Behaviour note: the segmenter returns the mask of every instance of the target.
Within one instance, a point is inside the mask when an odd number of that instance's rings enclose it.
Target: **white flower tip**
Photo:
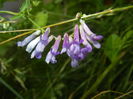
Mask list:
[[[52,55],[50,51],[49,51],[46,57],[45,61],[48,65],[49,64],[51,59],[52,59]]]
[[[56,37],[56,40],[61,40],[61,35],[58,35],[58,37]]]
[[[48,42],[52,41],[54,37],[52,34],[51,36],[49,36]]]
[[[17,46],[20,47],[22,46],[22,42],[20,40],[18,43],[17,41]]]
[[[33,59],[34,57],[32,54],[30,58]]]
[[[72,60],[71,62],[71,66],[74,68],[78,66],[79,65],[77,60]]]
[[[66,52],[66,48],[64,48],[61,50],[61,54],[65,53]]]
[[[48,65],[50,61],[47,59],[45,59],[45,61]]]
[[[27,47],[26,50],[26,52],[30,53],[32,50],[32,48],[31,47]]]
[[[35,35],[39,35],[41,32],[41,30],[38,30],[33,33]]]
[[[81,19],[80,18],[80,22],[81,24],[85,23],[85,21]]]
[[[97,49],[101,48],[101,44],[99,43],[95,43],[97,44],[93,44],[95,48],[96,47]]]
[[[31,59],[35,57],[35,50],[34,50],[31,55]]]
[[[46,31],[50,32],[50,28],[47,28]]]

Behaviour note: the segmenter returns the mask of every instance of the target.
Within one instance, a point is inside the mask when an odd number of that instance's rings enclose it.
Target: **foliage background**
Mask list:
[[[23,39],[24,37],[15,40],[2,45],[0,45],[0,99],[18,99],[23,97],[25,99],[79,99],[84,96],[85,96],[89,99],[104,91],[106,92],[99,96],[95,99],[113,99],[122,95],[126,93],[127,95],[121,98],[124,99],[129,99],[133,98],[133,48],[132,43],[133,45],[133,9],[124,11],[116,13],[113,15],[99,18],[95,19],[91,19],[86,21],[89,25],[92,31],[98,34],[102,34],[104,37],[103,41],[101,41],[102,47],[101,49],[94,49],[93,52],[88,55],[86,59],[83,60],[77,68],[72,68],[70,65],[70,60],[65,54],[57,57],[59,63],[55,64],[47,64],[44,62],[45,56],[52,45],[48,46],[43,54],[43,58],[39,60],[35,59],[30,60],[30,55],[26,53],[24,48],[19,48],[16,46],[16,42]],[[43,0],[23,0],[19,5],[19,15],[14,16],[10,16],[6,14],[2,14],[0,18],[2,20],[4,20],[0,22],[0,31],[7,30],[5,31],[11,30],[33,28],[37,28],[37,26],[32,23],[30,19],[34,20],[39,26],[43,26],[54,23],[69,19],[74,18],[77,12],[81,12],[87,14],[95,13],[111,8],[116,8],[131,5],[133,4],[133,0]],[[53,27],[52,30],[52,34],[56,35],[61,34],[63,35],[65,32],[72,31],[73,27],[75,23],[69,23],[64,25]],[[17,33],[12,33],[0,34],[0,41],[2,41],[22,33],[15,32]],[[0,0],[0,5],[2,9],[4,2],[14,2],[14,0]]]

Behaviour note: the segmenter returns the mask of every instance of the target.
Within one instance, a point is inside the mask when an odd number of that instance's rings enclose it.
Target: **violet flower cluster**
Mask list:
[[[84,59],[88,54],[88,53],[92,52],[93,46],[96,48],[100,48],[101,46],[101,44],[97,41],[100,40],[104,37],[100,35],[97,35],[91,31],[87,25],[84,20],[82,20],[81,18],[79,26],[77,23],[74,28],[74,34],[72,35],[67,34],[69,33],[65,33],[62,39],[61,35],[60,35],[56,37],[52,35],[48,35],[50,34],[50,28],[47,28],[44,33],[40,35],[41,31],[42,30],[38,30],[33,33],[29,36],[24,39],[23,41],[20,41],[16,44],[20,47],[28,46],[26,47],[26,51],[29,53],[31,53],[31,58],[35,58],[40,59],[42,58],[42,53],[43,53],[46,46],[54,39],[55,39],[55,41],[53,45],[47,55],[45,60],[47,64],[51,63],[55,63],[57,62],[56,57],[58,55],[65,53],[71,58],[71,66],[74,67],[78,66],[78,62]],[[60,44],[63,39],[63,42],[61,51],[58,51]]]

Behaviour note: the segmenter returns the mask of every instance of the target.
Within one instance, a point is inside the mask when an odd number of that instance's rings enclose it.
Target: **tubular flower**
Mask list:
[[[42,58],[42,53],[43,53],[46,46],[54,39],[55,39],[55,41],[49,52],[47,54],[45,60],[47,64],[52,63],[54,63],[53,64],[57,62],[56,57],[57,55],[65,53],[71,58],[71,66],[74,67],[78,66],[79,62],[80,61],[84,59],[92,50],[93,49],[92,45],[97,48],[100,48],[101,46],[99,42],[97,42],[103,38],[103,36],[99,35],[97,35],[91,31],[87,25],[86,24],[84,20],[80,19],[80,25],[76,24],[74,28],[74,34],[72,35],[67,35],[69,34],[65,33],[62,39],[60,35],[56,37],[55,37],[52,35],[49,36],[50,32],[50,28],[47,28],[45,32],[39,36],[39,35],[41,31],[39,30],[38,30],[29,36],[24,39],[23,41],[20,41],[16,44],[21,47],[22,47],[27,45],[26,50],[29,53],[31,53],[31,58],[37,57],[35,58],[39,59]],[[63,42],[61,52],[58,51],[61,40],[63,40]]]
[[[34,51],[32,52],[31,57],[32,58],[37,57],[35,58],[40,59],[42,56],[42,54],[41,54],[44,50],[47,45],[53,40],[54,36],[52,35],[48,37],[48,42],[44,44],[41,45],[40,43],[39,45],[40,41]],[[39,50],[38,51],[38,49],[39,49]]]
[[[78,65],[78,60],[80,60],[79,54],[81,51],[80,43],[81,45],[82,41],[83,40],[80,40],[79,36],[79,32],[78,25],[75,25],[74,32],[74,38],[73,40],[70,36],[69,43],[69,48],[67,50],[67,55],[72,59],[71,66],[74,67]]]
[[[41,54],[44,50],[44,49],[53,38],[54,37],[48,37],[48,36],[50,32],[50,28],[47,28],[45,32],[45,33],[40,36],[40,40],[35,49],[32,53],[31,56],[32,59],[34,56],[38,59],[39,59],[43,56]]]
[[[64,39],[62,47],[61,54],[66,52],[69,46],[69,37],[67,33],[64,34]]]
[[[96,40],[100,40],[104,37],[103,36],[94,34],[89,28],[86,24],[85,22],[86,21],[80,20],[81,26],[83,29],[81,30],[85,32],[86,39],[91,43],[92,43],[94,47],[99,48],[101,47],[101,44]]]
[[[81,28],[78,27],[78,25],[75,25],[74,32],[74,38],[73,40],[70,36],[69,43],[69,47],[67,51],[67,55],[72,59],[71,64],[72,67],[76,67],[78,65],[78,61],[83,60],[88,53],[92,51],[92,47],[91,46],[87,40],[84,33],[81,33],[82,32]],[[82,43],[84,46],[83,48],[81,45]],[[80,29],[80,36],[79,33],[79,28]]]
[[[50,51],[48,53],[45,60],[47,64],[48,63],[49,65],[50,61],[52,63],[56,63],[57,61],[55,57],[57,55],[61,53],[59,52],[58,51],[59,45],[61,40],[61,36],[59,35],[56,39],[56,40]]]
[[[26,45],[35,38],[36,38],[36,36],[40,34],[41,31],[39,30],[35,31],[34,33],[27,37],[22,41],[17,42],[17,45],[20,47],[22,47]]]

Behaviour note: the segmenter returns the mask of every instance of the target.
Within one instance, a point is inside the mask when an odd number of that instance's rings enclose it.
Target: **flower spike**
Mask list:
[[[104,38],[103,37],[102,35],[97,35],[91,31],[87,25],[84,20],[80,19],[80,24],[78,25],[77,23],[74,27],[74,34],[72,35],[67,35],[69,34],[65,33],[62,39],[60,34],[59,36],[55,37],[52,35],[49,36],[50,32],[50,28],[47,28],[43,35],[37,36],[39,35],[41,31],[39,30],[38,30],[29,36],[24,39],[23,41],[19,41],[17,44],[22,47],[26,45],[27,45],[26,50],[29,53],[31,53],[31,58],[37,57],[35,58],[40,59],[42,58],[42,53],[43,53],[46,46],[54,39],[55,39],[55,41],[52,47],[48,53],[47,54],[45,60],[47,64],[52,63],[54,63],[53,64],[57,62],[56,57],[56,56],[60,54],[65,53],[71,58],[71,65],[72,67],[76,67],[78,66],[80,61],[81,61],[91,52],[93,48],[92,45],[97,48],[100,48],[101,46],[101,45],[98,41]],[[60,43],[63,40],[62,48],[61,52],[58,51]]]

